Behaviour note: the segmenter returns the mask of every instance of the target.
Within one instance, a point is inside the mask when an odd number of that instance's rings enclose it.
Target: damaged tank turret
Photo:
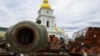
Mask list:
[[[45,48],[47,44],[48,40],[47,41],[48,37],[48,36],[46,28],[42,25],[40,25],[36,23],[29,21],[23,21],[21,22],[20,22],[14,25],[9,28],[8,29],[6,33],[6,38],[7,44],[8,44],[10,49],[15,52],[20,53],[26,54],[31,53],[33,53],[37,51]]]

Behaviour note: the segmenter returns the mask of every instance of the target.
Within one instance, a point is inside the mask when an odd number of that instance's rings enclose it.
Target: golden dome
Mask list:
[[[63,33],[65,32],[63,27],[61,30],[62,34]]]
[[[58,32],[58,27],[57,29],[56,23],[54,27],[54,32]]]
[[[44,0],[42,6],[41,4],[41,8],[51,9],[51,7],[48,3],[48,0]]]

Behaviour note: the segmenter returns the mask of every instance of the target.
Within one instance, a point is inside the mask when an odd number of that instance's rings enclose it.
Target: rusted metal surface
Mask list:
[[[38,53],[33,56],[71,56],[67,53]]]
[[[84,30],[81,30],[73,34],[77,34],[76,38],[77,37],[76,39],[75,37],[75,41],[73,41],[74,44],[73,45],[77,44],[75,45],[81,45],[81,43],[84,43],[84,45],[95,45],[100,46],[100,27],[89,27]],[[80,33],[80,34],[79,35],[79,33]]]
[[[89,27],[86,34],[85,40],[85,44],[92,44],[99,45],[100,46],[99,42],[100,44],[100,27]]]
[[[49,38],[48,44],[49,50],[50,52],[59,53],[60,52],[61,44],[60,40],[57,36],[56,38],[55,35],[50,35]]]

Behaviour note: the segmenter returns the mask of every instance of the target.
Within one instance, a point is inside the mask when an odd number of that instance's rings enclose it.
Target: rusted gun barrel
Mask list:
[[[15,51],[13,52],[21,53],[25,54],[32,53],[45,48],[47,44],[47,40],[48,36],[46,28],[42,25],[40,25],[36,23],[29,21],[23,21],[16,24],[17,25],[12,26],[9,28],[8,29],[6,34],[6,38],[7,42],[9,45],[11,50]]]

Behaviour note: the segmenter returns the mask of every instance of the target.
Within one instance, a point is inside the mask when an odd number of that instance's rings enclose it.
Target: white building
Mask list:
[[[64,29],[60,29],[60,32],[57,26],[56,27],[55,18],[53,15],[53,10],[50,5],[49,6],[48,0],[43,0],[43,3],[40,8],[38,12],[38,18],[37,16],[36,20],[40,20],[41,21],[41,25],[44,25],[47,29],[49,35],[55,35],[57,37],[62,37],[64,34]]]
[[[83,29],[74,33],[73,34],[73,39],[77,38],[81,36],[85,36],[88,29],[89,28],[84,28],[86,29]]]

